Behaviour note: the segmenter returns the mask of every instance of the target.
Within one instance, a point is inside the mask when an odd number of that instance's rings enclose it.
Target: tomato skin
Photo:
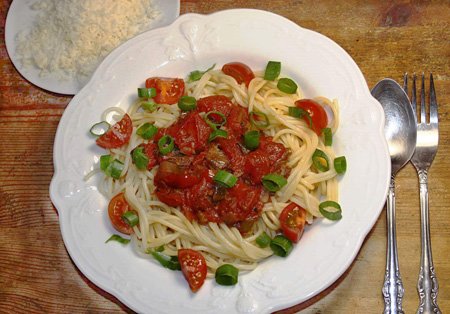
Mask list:
[[[162,161],[155,176],[154,181],[156,186],[166,185],[172,188],[182,188],[180,189],[188,188],[193,186],[201,181],[201,177],[199,175],[188,169],[183,169],[176,164],[169,161]]]
[[[156,88],[156,96],[152,99],[158,104],[173,104],[177,103],[181,96],[183,96],[185,89],[185,84],[183,79],[178,78],[156,77],[152,77],[147,79],[145,84],[146,88]]]
[[[253,72],[250,67],[249,68],[246,64],[239,62],[233,62],[223,65],[222,70],[224,74],[231,76],[236,80],[238,84],[245,83],[246,87],[248,87],[251,80],[256,77],[255,76]]]
[[[234,106],[229,98],[223,95],[211,95],[213,96],[209,96],[198,99],[197,104],[197,110],[200,112],[218,111],[227,116],[230,112]]]
[[[328,123],[328,118],[325,110],[320,104],[315,101],[311,99],[300,99],[295,102],[295,105],[299,108],[303,109],[308,112],[312,120],[312,128],[317,135],[321,134],[323,129],[327,127]],[[309,126],[310,122],[308,118],[304,116],[304,119]]]
[[[99,137],[96,141],[97,145],[101,147],[106,149],[117,148],[122,146],[129,142],[133,128],[131,119],[129,115],[125,114],[121,120],[116,123],[105,133]]]
[[[192,292],[197,292],[204,283],[207,273],[207,267],[206,260],[200,252],[190,249],[178,249],[178,259],[180,263],[182,272],[189,285]]]
[[[122,218],[122,215],[126,212],[132,210],[130,206],[127,202],[124,196],[124,193],[120,193],[112,198],[108,206],[108,214],[111,222],[114,228],[118,231],[125,234],[133,234],[133,228],[126,223]]]
[[[143,145],[145,154],[146,154],[149,159],[149,162],[147,166],[147,169],[150,170],[158,163],[158,147],[155,143],[151,142],[149,142],[144,144]]]
[[[281,229],[284,235],[293,242],[296,243],[299,241],[303,233],[306,220],[306,210],[295,203],[291,203],[285,207],[279,216]]]

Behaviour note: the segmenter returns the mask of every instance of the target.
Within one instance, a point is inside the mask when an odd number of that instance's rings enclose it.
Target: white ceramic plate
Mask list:
[[[24,68],[16,54],[16,37],[19,32],[31,28],[36,21],[37,13],[30,8],[32,4],[40,0],[16,0],[11,3],[8,13],[5,25],[5,42],[8,54],[18,72],[26,79],[33,84],[39,87],[49,91],[62,94],[73,95],[80,91],[83,86],[76,78],[61,80],[57,75],[40,76],[38,68]],[[153,2],[161,14],[160,18],[153,23],[152,28],[162,27],[170,24],[179,16],[180,8],[180,0],[153,0]]]
[[[74,98],[68,106],[59,124],[54,145],[54,158],[55,172],[50,189],[51,198],[58,210],[63,239],[70,255],[81,271],[98,286],[114,295],[136,312],[147,313],[267,313],[294,305],[313,297],[336,281],[354,260],[364,239],[378,218],[384,204],[387,193],[390,171],[389,157],[383,131],[384,115],[381,106],[371,95],[362,74],[350,56],[333,41],[315,32],[305,29],[282,17],[268,12],[245,9],[237,9],[206,15],[189,14],[179,17],[172,25],[145,33],[129,41],[110,54],[100,66],[89,83]],[[118,106],[127,109],[135,97],[136,89],[150,76],[174,76],[185,77],[191,70],[208,68],[213,63],[219,65],[232,61],[241,61],[256,69],[263,69],[269,59],[282,61],[284,74],[294,78],[304,90],[307,97],[322,95],[340,100],[341,124],[334,141],[334,147],[338,154],[347,156],[348,169],[340,182],[340,200],[343,210],[343,219],[335,223],[319,219],[310,227],[288,258],[270,257],[252,272],[240,275],[238,284],[233,287],[218,286],[213,280],[208,280],[197,294],[191,293],[181,273],[167,270],[148,260],[138,257],[131,248],[103,242],[114,232],[107,218],[107,201],[96,189],[98,177],[86,183],[82,177],[94,167],[103,151],[88,134],[89,127],[99,121],[102,111],[109,106]]]

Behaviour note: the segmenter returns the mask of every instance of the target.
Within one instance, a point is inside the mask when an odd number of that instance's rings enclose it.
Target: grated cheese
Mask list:
[[[160,13],[153,5],[151,0],[40,0],[32,5],[30,9],[38,11],[35,24],[30,30],[19,33],[16,39],[17,46],[16,53],[24,68],[36,67],[40,72],[40,76],[46,76],[51,73],[62,79],[75,79],[81,84],[85,84],[101,61],[115,48],[125,41],[150,28],[153,22],[160,17]]]

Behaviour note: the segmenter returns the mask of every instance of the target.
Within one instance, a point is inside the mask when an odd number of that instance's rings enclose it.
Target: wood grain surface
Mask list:
[[[0,0],[1,35],[0,40],[0,313],[116,313],[133,312],[114,297],[95,286],[75,267],[64,246],[59,228],[58,215],[49,198],[49,184],[53,174],[52,152],[54,137],[59,120],[71,98],[47,92],[31,85],[18,74],[9,59],[4,45],[4,23],[11,0]],[[191,12],[208,14],[219,10],[242,7],[268,10],[283,16],[306,28],[322,33],[335,41],[351,55],[362,71],[370,88],[379,80],[388,76],[400,82],[404,72],[414,73],[433,72],[440,110],[440,137],[439,150],[429,174],[431,235],[435,268],[440,287],[438,302],[443,313],[450,312],[450,187],[449,169],[450,123],[449,118],[450,106],[450,1],[400,1],[302,0],[223,0],[207,1],[181,0],[181,14]],[[383,309],[381,290],[385,269],[386,231],[385,209],[368,235],[353,264],[332,286],[310,300],[282,312],[284,313],[381,313]],[[420,220],[417,175],[409,163],[397,176],[397,233],[401,274],[405,288],[404,307],[405,313],[415,313],[418,303],[417,284],[420,248]]]

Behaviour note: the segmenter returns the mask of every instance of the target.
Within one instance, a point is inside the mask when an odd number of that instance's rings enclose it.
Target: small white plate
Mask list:
[[[390,159],[384,135],[384,114],[381,106],[371,95],[362,73],[348,54],[328,37],[303,28],[280,16],[264,11],[245,9],[235,9],[207,15],[189,14],[180,16],[172,25],[147,32],[125,43],[108,56],[99,67],[88,84],[73,99],[67,107],[59,124],[54,145],[54,159],[55,173],[50,186],[50,196],[59,214],[62,235],[68,252],[79,269],[96,285],[114,295],[133,310],[140,313],[268,313],[300,303],[323,291],[339,278],[351,264],[358,252],[364,239],[375,223],[385,203],[390,178]],[[254,271],[241,274],[237,285],[232,287],[219,286],[212,280],[207,280],[202,288],[195,294],[191,292],[181,273],[168,270],[153,262],[138,256],[130,246],[124,247],[118,243],[104,244],[105,240],[114,232],[108,220],[107,209],[108,200],[99,193],[96,187],[100,180],[100,174],[85,182],[83,178],[104,153],[89,134],[89,128],[100,119],[102,113],[107,107],[117,106],[127,110],[136,96],[136,88],[143,85],[146,78],[153,76],[185,77],[190,71],[204,69],[216,63],[218,68],[226,62],[239,61],[246,63],[254,70],[263,70],[269,60],[281,60],[283,74],[296,80],[302,88],[306,97],[323,96],[340,101],[340,127],[332,142],[337,155],[346,155],[348,170],[340,180],[340,203],[343,209],[343,219],[337,222],[318,219],[310,226],[300,242],[287,258],[271,257],[261,263]]]
[[[23,68],[16,54],[16,37],[18,33],[33,26],[38,14],[30,8],[32,4],[40,0],[16,0],[11,3],[8,13],[5,25],[5,43],[8,54],[17,71],[27,80],[33,84],[43,89],[53,92],[61,94],[73,95],[80,91],[83,86],[76,78],[61,80],[59,77],[50,75],[46,76],[40,76],[38,68]],[[170,24],[179,16],[180,10],[180,0],[153,0],[153,2],[161,13],[161,17],[153,23],[152,28],[162,27]]]

